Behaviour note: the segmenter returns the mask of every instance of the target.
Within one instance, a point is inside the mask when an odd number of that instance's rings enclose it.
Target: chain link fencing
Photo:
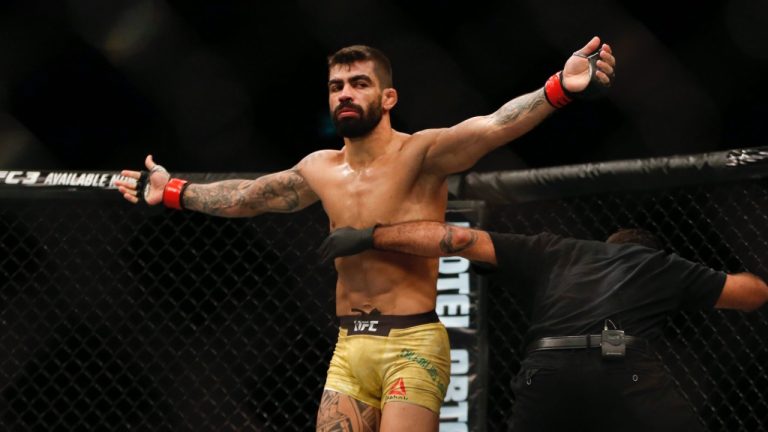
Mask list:
[[[0,245],[2,278],[0,348],[0,430],[8,431],[142,430],[147,431],[300,431],[313,429],[315,414],[337,330],[334,321],[334,277],[332,270],[315,264],[313,250],[327,231],[327,221],[319,206],[293,215],[271,215],[245,220],[226,220],[195,214],[87,200],[3,200],[0,212]]]
[[[603,240],[620,227],[644,227],[658,234],[669,250],[690,260],[703,263],[713,268],[734,272],[749,270],[768,280],[768,182],[764,179],[703,186],[685,187],[641,192],[618,192],[493,207],[489,210],[486,229],[532,235],[544,231],[570,237]],[[768,308],[764,308],[749,314],[732,311],[681,312],[669,320],[664,336],[656,348],[675,381],[709,431],[768,431]],[[514,400],[510,384],[518,370],[524,333],[527,327],[526,318],[508,288],[490,285],[489,292],[493,300],[489,302],[489,372],[496,378],[489,380],[489,431],[505,430]]]
[[[264,215],[249,219],[227,219],[127,204],[114,198],[42,198],[0,197],[0,431],[144,430],[148,431],[314,431],[314,419],[337,331],[334,319],[335,274],[329,266],[318,265],[315,250],[327,233],[328,222],[319,205],[290,215]],[[746,269],[768,278],[765,260],[768,250],[768,181],[759,179],[710,185],[600,194],[488,207],[485,229],[531,234],[544,231],[581,238],[603,239],[618,226],[645,226],[659,233],[673,251],[686,258],[732,272]],[[768,431],[768,313],[765,309],[749,314],[713,311],[678,315],[671,319],[659,351],[681,389],[710,431]],[[504,431],[515,400],[509,384],[517,370],[526,321],[512,294],[490,285],[487,315],[489,344],[488,421],[487,431]]]

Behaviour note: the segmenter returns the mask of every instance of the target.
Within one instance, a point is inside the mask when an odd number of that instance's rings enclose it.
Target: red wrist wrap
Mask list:
[[[546,81],[545,88],[545,96],[548,102],[555,108],[561,108],[572,101],[572,99],[566,95],[561,80],[561,73],[559,72],[554,74]]]
[[[180,210],[184,208],[181,201],[183,192],[188,183],[186,180],[175,178],[171,178],[164,188],[163,195],[163,202],[166,207],[172,208]]]

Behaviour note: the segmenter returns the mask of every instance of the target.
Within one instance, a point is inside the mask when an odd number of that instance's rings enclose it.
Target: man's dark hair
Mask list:
[[[651,248],[661,250],[662,246],[661,242],[657,236],[646,230],[638,228],[623,228],[618,230],[607,238],[606,243],[619,244],[632,243],[637,244]]]
[[[365,61],[372,61],[374,64],[374,70],[380,83],[382,89],[387,88],[392,88],[393,84],[392,75],[392,68],[389,59],[378,49],[364,45],[353,45],[341,49],[328,57],[328,65],[329,69],[337,65],[350,65],[356,62]]]

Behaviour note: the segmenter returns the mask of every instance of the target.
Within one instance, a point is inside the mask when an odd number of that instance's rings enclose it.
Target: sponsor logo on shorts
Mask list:
[[[408,400],[405,383],[403,378],[398,378],[398,380],[392,385],[387,393],[386,398],[388,400]]]
[[[436,366],[433,365],[432,362],[418,353],[410,349],[405,348],[400,352],[400,357],[404,358],[416,364],[426,371],[430,378],[436,385],[441,392],[445,394],[447,387],[445,383],[443,383],[439,376],[439,372]]]

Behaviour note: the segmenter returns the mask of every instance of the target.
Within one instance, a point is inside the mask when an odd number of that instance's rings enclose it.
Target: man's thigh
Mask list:
[[[517,431],[581,430],[594,431],[701,431],[701,425],[690,404],[682,395],[657,355],[651,352],[628,351],[626,358],[619,360],[607,360],[602,357],[600,350],[564,350],[547,352],[543,351],[534,353],[522,361],[521,369],[512,385],[516,400],[513,410],[512,430]]]
[[[402,402],[387,402],[383,408],[380,432],[398,432],[402,431],[423,432],[438,432],[439,418],[438,414],[427,408],[414,404]]]
[[[620,394],[621,409],[616,411],[620,417],[611,422],[603,425],[604,430],[646,431],[651,430],[661,432],[694,432],[704,430],[691,406],[674,383],[671,376],[663,369],[663,365],[659,363],[652,367],[635,366],[630,364],[624,371],[618,370],[611,371],[610,378]],[[617,429],[617,425],[622,425],[621,429]]]
[[[323,393],[317,415],[316,432],[375,432],[379,431],[379,425],[381,421],[381,410],[357,400],[347,395],[326,389]]]
[[[580,431],[575,426],[583,423],[582,417],[583,413],[578,402],[573,400],[569,395],[569,390],[566,385],[567,372],[548,367],[523,366],[513,382],[513,391],[515,395],[515,402],[508,431],[521,432]]]
[[[647,368],[630,365],[616,364],[602,370],[587,368],[580,372],[567,367],[563,370],[543,368],[522,368],[516,379],[514,391],[516,397],[510,429],[515,432],[541,432],[566,430],[601,432],[605,431],[644,432],[648,431],[661,432],[700,431],[701,426],[688,403],[684,400],[665,371],[659,367]]]

